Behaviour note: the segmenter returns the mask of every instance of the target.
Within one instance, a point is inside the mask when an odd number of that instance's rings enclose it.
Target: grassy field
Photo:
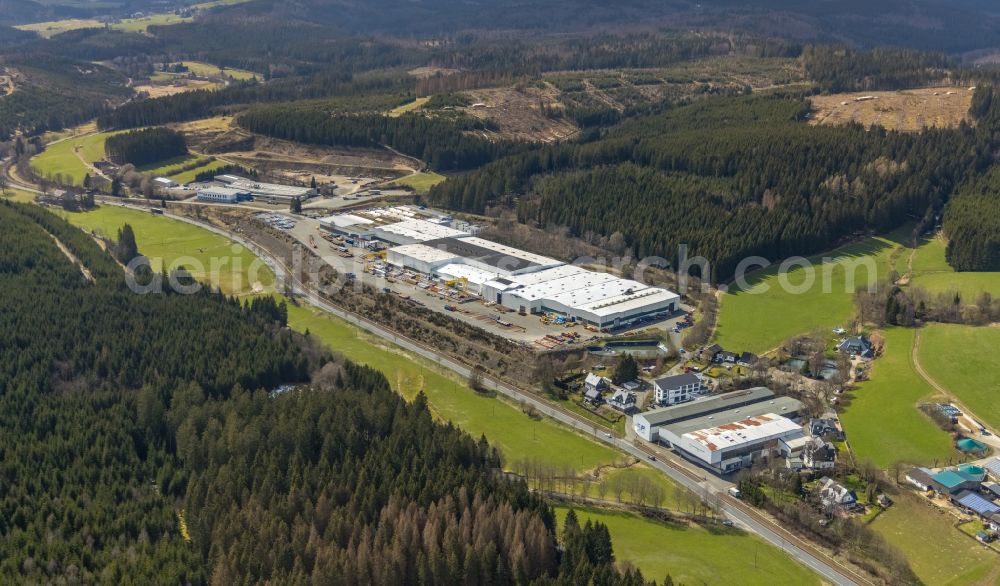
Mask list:
[[[931,324],[920,331],[919,360],[929,376],[952,393],[978,417],[992,429],[1000,428],[1000,404],[997,400],[1000,395],[1000,355],[995,350],[1000,347],[1000,327],[976,327],[947,324]]]
[[[103,28],[104,24],[99,21],[91,19],[66,19],[62,20],[19,25],[14,28],[22,30],[36,32],[42,37],[47,38],[69,31],[88,28]]]
[[[490,442],[500,448],[508,464],[517,459],[532,458],[554,465],[570,467],[578,471],[586,471],[614,461],[620,456],[615,451],[548,420],[533,420],[512,405],[499,399],[476,395],[463,381],[441,374],[427,364],[385,344],[379,339],[327,314],[307,308],[289,307],[289,323],[295,330],[308,331],[332,349],[357,362],[377,367],[384,372],[396,391],[410,400],[423,390],[435,415],[441,419],[449,421],[476,437],[484,434]]]
[[[862,263],[872,262],[876,282],[888,273],[893,255],[900,247],[895,236],[870,238],[813,258],[815,281],[803,292],[798,292],[797,287],[806,285],[809,271],[803,268],[795,268],[784,275],[790,287],[784,287],[776,266],[752,274],[747,280],[748,288],[742,290],[735,288],[723,295],[715,341],[730,351],[750,351],[758,353],[773,349],[789,338],[799,334],[846,325],[854,314],[853,294],[856,287],[867,284],[870,272]],[[824,257],[833,259],[823,263]],[[851,274],[854,282],[849,284]]]
[[[430,97],[420,97],[422,98],[417,98],[413,101],[400,106],[392,110],[387,114],[391,117],[397,117],[405,113],[414,111],[420,108],[430,100]]]
[[[138,168],[139,172],[146,173],[156,176],[166,176],[182,184],[192,182],[199,173],[218,169],[226,165],[226,162],[212,157],[204,157],[192,154],[179,157],[150,166]],[[184,167],[194,163],[198,163],[197,167],[185,171],[181,171]]]
[[[945,261],[946,240],[940,236],[923,241],[914,252],[912,260],[912,275],[909,285],[922,287],[933,293],[956,291],[960,293],[965,304],[972,304],[982,292],[989,292],[995,295],[1000,294],[1000,272],[955,272]]]
[[[183,61],[182,63],[188,68],[189,72],[196,76],[209,78],[230,77],[240,81],[253,79],[257,75],[253,72],[239,69],[228,68],[222,69],[215,65],[207,63],[194,61]],[[151,76],[151,81],[168,81],[180,77],[185,77],[189,73],[174,73],[158,71]]]
[[[895,504],[874,520],[870,527],[904,553],[914,571],[924,584],[939,585],[995,584],[1000,566],[1000,557],[983,549],[978,543],[955,528],[953,517],[941,512],[914,495],[906,494],[895,497]]]
[[[782,552],[754,536],[734,531],[714,533],[699,527],[682,527],[670,526],[625,513],[577,508],[576,513],[581,524],[589,520],[602,522],[608,526],[617,561],[630,563],[641,570],[645,578],[662,583],[668,573],[675,583],[694,584],[731,584],[768,586],[820,584],[817,577]],[[568,509],[559,506],[556,510],[560,532]]]
[[[80,160],[80,155],[85,160],[90,163],[104,159],[106,139],[114,133],[97,133],[84,136],[72,137],[50,145],[41,153],[32,159],[31,164],[36,173],[45,177],[54,177],[60,174],[68,184],[82,185],[84,177],[89,171],[87,166]]]
[[[113,237],[121,226],[128,223],[134,228],[139,251],[150,259],[155,270],[160,270],[163,265],[171,269],[183,264],[198,279],[220,289],[227,294],[245,294],[253,291],[255,282],[257,291],[266,291],[274,285],[274,274],[267,266],[260,263],[252,253],[228,239],[187,223],[117,206],[104,205],[95,210],[83,213],[60,213],[70,222],[86,230]],[[213,259],[219,262],[225,261],[216,272],[212,270]]]
[[[859,460],[870,460],[885,469],[897,460],[917,464],[933,464],[936,459],[942,462],[956,454],[949,437],[918,410],[916,403],[931,396],[934,391],[914,370],[910,359],[914,334],[912,329],[894,328],[885,331],[885,352],[875,361],[870,381],[863,382],[854,393],[854,399],[840,416],[851,447]]]
[[[446,177],[434,172],[423,172],[401,178],[392,182],[392,185],[397,185],[409,187],[419,194],[426,194],[434,186],[446,180]]]
[[[908,90],[865,92],[811,96],[814,111],[811,123],[824,125],[856,122],[866,126],[879,125],[891,130],[915,132],[927,127],[952,128],[967,118],[973,92],[967,88],[949,87],[933,87]],[[862,97],[874,97],[874,99],[857,101]]]

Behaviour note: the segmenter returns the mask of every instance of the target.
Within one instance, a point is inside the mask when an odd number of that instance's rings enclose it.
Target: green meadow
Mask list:
[[[627,513],[583,508],[575,508],[579,522],[598,521],[608,526],[618,564],[629,563],[640,569],[647,580],[655,580],[662,585],[668,573],[675,584],[739,584],[743,586],[766,586],[820,584],[819,578],[781,551],[755,536],[735,530],[710,531],[698,526],[667,525]],[[561,533],[568,509],[564,507],[556,507],[558,526]]]
[[[919,357],[920,363],[931,378],[952,393],[984,423],[993,429],[1000,428],[1000,355],[1000,327],[977,327],[949,324],[930,324],[920,331]]]
[[[943,462],[956,455],[949,436],[918,410],[918,403],[934,395],[934,389],[913,369],[911,354],[915,331],[911,329],[892,328],[884,331],[885,343],[884,354],[875,361],[870,380],[862,383],[853,392],[853,398],[840,416],[851,448],[859,460],[870,460],[880,467],[887,468],[897,461],[918,464],[930,465],[936,461]]]
[[[171,269],[183,265],[198,279],[228,294],[242,294],[271,290],[275,280],[273,272],[245,248],[226,238],[188,223],[136,210],[110,205],[102,205],[95,210],[79,213],[58,212],[73,224],[87,231],[115,239],[119,229],[127,222],[133,227],[140,252],[149,258],[154,270]],[[218,269],[213,271],[213,262]]]
[[[972,584],[995,584],[996,580],[994,572],[1000,563],[1000,557],[954,527],[955,519],[949,514],[936,508],[924,499],[910,494],[903,494],[896,497],[893,505],[874,520],[870,526],[905,555],[911,567],[923,583],[930,585],[953,586]]]
[[[95,133],[81,136],[67,138],[61,141],[48,145],[45,150],[31,160],[31,166],[36,173],[44,177],[55,177],[60,174],[66,183],[77,185],[82,185],[84,177],[90,171],[81,158],[91,164],[105,158],[105,143],[108,137],[115,133]]]
[[[715,341],[730,351],[749,351],[760,353],[774,349],[793,336],[821,329],[826,330],[847,325],[854,314],[854,291],[859,287],[868,285],[870,278],[874,284],[886,277],[901,246],[892,236],[870,238],[809,259],[813,268],[798,267],[780,274],[777,265],[750,274],[744,287],[734,286],[722,296]]]
[[[430,189],[441,182],[445,181],[446,177],[434,172],[424,172],[397,179],[390,184],[395,185],[410,187],[417,193],[422,195],[428,193]]]

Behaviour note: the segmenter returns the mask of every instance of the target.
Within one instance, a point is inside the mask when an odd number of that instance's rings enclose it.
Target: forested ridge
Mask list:
[[[468,116],[430,116],[409,113],[394,117],[379,113],[346,114],[329,111],[320,104],[293,104],[260,105],[240,115],[237,120],[239,125],[249,131],[273,137],[311,144],[332,146],[369,147],[388,146],[405,154],[419,158],[438,170],[462,170],[475,168],[502,156],[525,149],[527,145],[507,141],[484,138],[476,132],[494,129],[489,122]]]
[[[913,218],[927,225],[958,184],[992,163],[993,122],[984,120],[979,126],[905,134],[857,126],[811,127],[801,123],[810,106],[805,98],[777,95],[711,98],[658,115],[630,119],[587,143],[552,146],[508,157],[434,187],[429,196],[430,201],[450,208],[482,213],[489,206],[516,206],[520,221],[546,226],[568,226],[574,235],[618,233],[639,257],[655,255],[677,262],[680,244],[690,245],[689,256],[703,255],[712,263],[714,280],[729,279],[741,259],[756,254],[774,261],[791,256],[822,251],[859,230],[888,231]]]
[[[120,267],[84,233],[38,207],[0,203],[0,528],[0,581],[7,583],[384,584],[645,584],[639,573],[616,571],[609,535],[604,525],[575,526],[564,535],[565,550],[557,549],[552,510],[522,484],[499,474],[501,456],[482,439],[476,441],[451,425],[435,422],[422,395],[410,404],[394,393],[380,371],[337,358],[284,326],[285,308],[268,297],[245,303],[213,293],[138,295],[127,290]],[[56,236],[91,271],[92,282],[54,245]],[[273,393],[278,383],[303,383],[293,391]]]

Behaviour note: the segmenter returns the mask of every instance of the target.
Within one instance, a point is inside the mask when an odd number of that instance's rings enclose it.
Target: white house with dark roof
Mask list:
[[[660,405],[673,405],[692,400],[701,391],[705,389],[700,375],[692,373],[686,373],[680,375],[668,376],[653,381],[655,402]]]

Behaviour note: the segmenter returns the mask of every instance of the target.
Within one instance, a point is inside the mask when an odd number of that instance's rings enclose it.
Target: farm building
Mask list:
[[[250,194],[243,190],[226,187],[207,187],[200,189],[197,193],[197,198],[202,201],[218,203],[237,203],[249,199]]]
[[[704,389],[701,377],[693,372],[679,375],[664,377],[654,381],[654,396],[657,404],[667,406],[689,401],[695,398],[696,394]]]
[[[758,387],[752,389],[727,393],[638,414],[633,417],[633,427],[637,435],[646,440],[671,446],[687,458],[721,473],[728,473],[750,465],[757,459],[770,454],[774,445],[803,436],[802,426],[792,420],[802,409],[802,403],[792,397],[776,397],[770,389]]]

